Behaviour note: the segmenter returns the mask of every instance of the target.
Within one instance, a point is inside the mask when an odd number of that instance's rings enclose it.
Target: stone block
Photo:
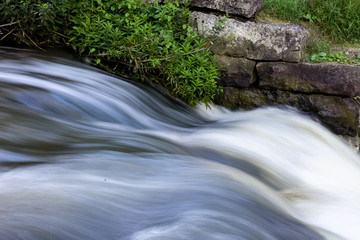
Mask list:
[[[229,87],[248,87],[256,81],[255,73],[255,68],[256,62],[254,61],[248,60],[244,58],[235,58],[224,56],[219,56],[219,54],[216,58],[216,62],[220,64],[221,68],[219,72],[220,74],[218,82],[219,85]]]
[[[294,62],[298,62],[302,59],[302,54],[306,40],[308,36],[308,32],[300,26],[289,24],[279,24],[258,23],[249,21],[245,22],[229,18],[224,23],[224,27],[219,33],[218,37],[225,41],[218,41],[212,48],[214,54],[240,58],[246,58],[252,60],[277,61]],[[192,26],[201,34],[211,34],[213,29],[218,23],[221,17],[213,14],[209,14],[198,12],[192,12]]]
[[[188,2],[191,7],[201,8],[199,9],[207,11],[209,10],[226,13],[246,18],[250,18],[254,16],[256,12],[257,12],[261,9],[264,0],[189,0]],[[154,3],[156,0],[145,0],[150,3]],[[158,0],[158,2],[165,2],[169,0]],[[184,0],[175,0],[182,3]]]
[[[250,18],[254,16],[256,12],[258,12],[261,8],[263,4],[263,0],[190,0],[190,5],[196,7],[224,12],[235,15],[247,18]]]
[[[259,78],[259,85],[263,88],[270,88],[296,92],[311,93],[319,93],[344,96],[351,97],[360,95],[360,66],[331,63],[315,64],[299,63],[263,62],[264,63],[258,63],[256,67]]]
[[[359,110],[355,102],[349,98],[344,98],[337,96],[328,96],[316,94],[304,94],[281,91],[276,91],[256,89],[242,89],[230,87],[224,87],[223,93],[217,95],[215,99],[215,103],[226,107],[233,110],[240,109],[249,110],[257,108],[271,106],[296,108],[301,112],[317,120],[335,134],[349,136],[353,137],[358,136],[359,126]]]
[[[232,110],[236,110],[240,109],[245,110],[249,110],[266,106],[271,106],[276,105],[276,95],[270,91],[266,90],[262,90],[254,88],[244,88],[224,87],[222,93],[217,94],[215,98],[214,103],[225,107]]]
[[[321,123],[335,134],[351,136],[353,137],[358,135],[359,125],[359,110],[354,101],[348,98],[344,98],[336,96],[328,96],[316,94],[306,95],[308,94],[295,94],[288,92],[278,92],[276,103],[280,104],[282,103],[296,108],[309,115],[318,119]]]

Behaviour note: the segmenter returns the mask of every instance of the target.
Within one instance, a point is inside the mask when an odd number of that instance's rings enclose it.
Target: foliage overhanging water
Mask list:
[[[188,239],[257,239],[261,240],[284,239],[347,239],[356,240],[360,234],[360,161],[356,154],[320,125],[294,112],[270,108],[247,112],[229,112],[215,106],[211,112],[200,106],[195,110],[179,103],[168,100],[156,92],[125,80],[117,78],[70,59],[41,55],[32,51],[7,48],[0,48],[0,239],[69,239],[130,239],[135,240]]]

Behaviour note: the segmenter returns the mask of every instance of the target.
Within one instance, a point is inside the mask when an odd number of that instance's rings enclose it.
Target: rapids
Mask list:
[[[233,112],[214,106],[210,110],[200,105],[194,109],[180,102],[168,99],[154,90],[131,81],[113,76],[59,53],[55,56],[34,51],[1,47],[0,52],[0,240],[7,240],[166,240],[305,240],[336,239],[358,240],[360,236],[360,159],[356,153],[318,123],[294,111],[271,108]]]

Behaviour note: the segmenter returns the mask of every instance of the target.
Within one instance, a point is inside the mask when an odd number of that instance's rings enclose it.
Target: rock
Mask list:
[[[187,0],[191,7],[203,8],[201,9],[205,10],[212,10],[231,14],[242,17],[249,18],[253,17],[261,8],[264,0]],[[156,0],[145,0],[150,3],[154,3]],[[165,2],[170,0],[158,0],[158,2]],[[183,2],[183,0],[175,0],[179,2]]]
[[[245,110],[249,110],[261,107],[274,105],[276,101],[276,95],[271,92],[267,90],[253,89],[243,89],[231,87],[224,87],[222,93],[216,95],[214,103],[225,107],[232,110],[242,109]]]
[[[344,143],[348,144],[351,148],[357,152],[359,152],[360,150],[360,138],[357,136],[353,137],[341,135],[338,135],[338,136]]]
[[[318,120],[326,127],[334,133],[353,137],[358,135],[359,111],[354,101],[348,98],[344,98],[336,96],[327,96],[315,94],[311,95],[305,94],[298,94],[281,91],[275,91],[255,89],[242,89],[230,87],[224,87],[223,93],[216,96],[215,103],[226,107],[233,110],[240,109],[248,110],[268,106],[288,106],[293,107],[308,115]]]
[[[311,95],[299,94],[294,94],[287,92],[281,92],[277,97],[277,103],[283,103],[296,108],[320,120],[320,122],[334,133],[337,134],[351,136],[357,136],[358,132],[359,115],[359,111],[355,103],[351,99],[347,98],[343,98],[336,96],[327,96],[315,94]]]
[[[308,32],[303,28],[299,26],[290,24],[285,24],[281,25],[275,24],[249,22],[241,22],[241,21],[229,18],[224,23],[224,27],[219,33],[219,38],[224,40],[214,44],[212,50],[215,54],[241,58],[245,58],[253,60],[274,61],[299,62],[302,56],[302,52],[308,35]],[[192,25],[199,33],[210,34],[221,18],[222,17],[211,14],[207,14],[199,12],[192,12]]]
[[[258,63],[256,67],[260,82],[259,83],[260,87],[277,89],[289,91],[309,93],[321,93],[345,96],[349,96],[350,97],[360,95],[360,67],[358,66],[347,65],[331,63],[319,64],[297,63],[264,62],[262,63]]]
[[[263,4],[263,0],[190,0],[190,5],[195,7],[199,7],[207,9],[219,11],[228,13],[247,18],[250,18],[254,16],[256,12],[258,12],[261,8]]]
[[[256,62],[242,58],[235,58],[223,56],[217,56],[215,61],[222,66],[219,72],[219,77],[218,83],[220,86],[239,87],[248,87],[255,82],[256,78],[255,77],[255,68]]]

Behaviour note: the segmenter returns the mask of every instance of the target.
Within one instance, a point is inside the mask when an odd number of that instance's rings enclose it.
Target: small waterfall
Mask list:
[[[360,235],[360,162],[358,155],[319,124],[295,111],[270,108],[244,112],[231,112],[216,106],[208,109],[200,105],[194,109],[166,98],[157,92],[126,79],[118,78],[69,58],[46,55],[33,51],[2,47],[0,51],[0,240],[7,240],[168,240],[305,240],[338,239],[357,240]]]

